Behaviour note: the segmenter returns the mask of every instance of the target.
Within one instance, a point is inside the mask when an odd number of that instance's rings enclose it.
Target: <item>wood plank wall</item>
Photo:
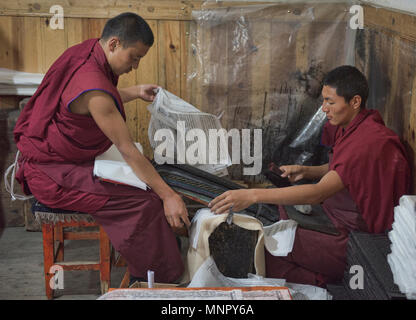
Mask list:
[[[364,12],[365,28],[358,33],[357,39],[356,64],[368,77],[370,85],[370,97],[368,102],[370,106],[380,111],[386,124],[400,136],[408,151],[412,165],[414,182],[413,193],[416,194],[416,185],[415,181],[416,173],[416,57],[416,16],[374,7],[366,6]]]
[[[44,73],[55,59],[68,47],[88,38],[99,36],[106,19],[124,11],[138,12],[148,21],[156,36],[157,41],[142,61],[139,70],[131,73],[120,78],[120,86],[127,86],[139,83],[156,83],[198,106],[206,104],[209,98],[225,88],[210,88],[206,101],[202,100],[200,84],[188,82],[186,77],[190,64],[189,54],[192,50],[189,46],[192,10],[207,6],[204,1],[178,0],[144,0],[138,1],[118,0],[115,6],[115,1],[49,0],[35,2],[30,0],[3,0],[0,5],[0,66],[22,71]],[[416,147],[415,137],[416,119],[416,100],[410,92],[416,91],[416,80],[414,62],[409,54],[416,43],[416,17],[409,15],[365,6],[365,29],[358,34],[357,55],[357,64],[374,82],[374,90],[383,90],[387,87],[390,94],[384,94],[376,100],[387,124],[403,138],[414,158]],[[126,105],[129,129],[132,136],[143,143],[146,155],[152,155],[147,140],[147,127],[150,116],[146,109],[147,104],[137,100]],[[319,46],[309,47],[309,38],[313,36],[311,32],[321,33],[318,27],[314,32],[305,28],[297,34],[293,62],[296,69],[307,72],[310,62],[310,52],[320,50]],[[273,83],[276,72],[269,73],[266,65],[251,69],[250,81],[239,85],[251,86],[251,98],[254,104],[262,104],[264,99],[264,83]],[[50,30],[49,25],[50,17],[49,8],[56,4],[61,5],[65,10],[64,30]],[[215,44],[210,43],[208,34],[206,46],[211,48],[211,54],[228,43],[225,37]],[[257,53],[257,61],[271,61],[270,50],[264,49]],[[217,7],[234,6],[250,3],[244,2],[220,2],[209,4]],[[263,21],[255,25],[255,29],[273,32],[268,23]],[[12,107],[15,101],[3,97],[0,101],[0,108]],[[385,73],[382,81],[386,87],[379,87],[380,81],[376,72],[381,70]],[[261,113],[258,108],[251,111],[253,117],[260,117]],[[377,96],[380,92],[375,91],[373,95]],[[400,113],[396,111],[400,105]]]
[[[0,16],[0,39],[4,45],[0,50],[0,66],[20,71],[45,73],[50,66],[65,49],[86,39],[100,36],[103,27],[107,19],[95,18],[64,18],[64,30],[53,30],[48,27],[49,18],[41,17]],[[181,96],[186,89],[186,83],[183,76],[186,63],[181,63],[185,58],[187,42],[185,31],[190,21],[150,20],[149,23],[155,35],[158,40],[141,62],[138,70],[120,77],[119,87],[125,87],[141,83],[156,83]],[[149,115],[146,109],[147,103],[140,101],[134,101],[125,105],[128,118],[128,125],[132,138],[137,139],[147,137],[147,124],[149,120]],[[149,146],[146,142],[145,150],[150,151]]]
[[[195,30],[190,33],[198,39],[199,59],[196,68],[202,79],[196,80],[191,102],[202,110],[218,115],[222,114],[222,126],[227,129],[263,129],[263,143],[262,156],[264,169],[272,161],[279,163],[301,162],[299,153],[288,150],[287,146],[299,131],[310,119],[320,105],[319,96],[319,83],[326,72],[340,64],[346,63],[348,55],[343,43],[351,43],[346,38],[347,33],[353,33],[350,29],[346,29],[349,16],[345,5],[326,5],[313,8],[309,5],[290,5],[268,6],[264,9],[246,10],[243,15],[239,9],[219,9],[211,11],[208,19],[202,19]],[[263,182],[262,175],[248,176],[243,174],[243,165],[230,167],[231,177],[250,183]]]

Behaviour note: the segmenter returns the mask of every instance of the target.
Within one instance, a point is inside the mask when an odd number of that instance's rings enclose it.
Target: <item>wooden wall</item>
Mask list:
[[[235,122],[238,114],[251,123],[249,127],[259,126],[267,129],[265,124],[254,120],[261,120],[265,108],[273,109],[272,91],[285,93],[302,89],[311,90],[310,76],[316,83],[326,70],[336,66],[336,60],[326,60],[326,65],[319,64],[320,68],[313,64],[315,56],[335,53],[324,53],[318,43],[311,42],[312,38],[326,37],[327,22],[334,18],[330,10],[320,16],[323,24],[318,24],[312,29],[300,23],[289,51],[279,51],[283,44],[272,37],[284,27],[290,35],[294,24],[304,12],[300,5],[282,6],[277,24],[268,20],[258,21],[252,27],[254,33],[262,34],[262,39],[257,39],[251,48],[257,48],[246,79],[233,83],[229,82],[229,71],[223,80],[228,86],[204,86],[202,81],[188,81],[187,77],[196,63],[193,50],[189,45],[196,28],[191,16],[192,10],[210,7],[225,7],[251,4],[246,1],[228,3],[220,1],[207,4],[203,1],[183,0],[117,0],[86,1],[80,0],[45,0],[36,2],[31,0],[2,0],[0,4],[0,66],[21,71],[45,73],[54,60],[67,48],[91,37],[99,37],[106,20],[119,13],[127,11],[137,12],[147,20],[155,34],[156,42],[147,55],[141,62],[139,69],[121,77],[118,86],[123,87],[141,83],[156,83],[200,108],[217,114],[222,105],[233,104],[239,106],[226,112],[223,121],[234,121],[230,127],[242,126]],[[365,6],[365,29],[358,32],[356,46],[356,64],[369,77],[372,93],[369,102],[382,113],[387,125],[397,132],[406,144],[415,167],[416,142],[415,138],[416,116],[416,17],[383,9]],[[152,156],[147,137],[147,129],[150,116],[146,109],[147,103],[140,101],[127,103],[128,126],[132,137],[143,143],[146,155]],[[230,52],[230,40],[227,30],[211,29],[202,38],[212,60],[224,58],[231,65],[237,62]],[[52,30],[49,26],[51,15],[48,8],[57,4],[64,7],[64,30]],[[13,111],[21,97],[0,97],[0,110]],[[299,73],[298,82],[286,84],[279,75],[295,71]],[[8,166],[11,158],[4,154],[12,150],[10,140],[6,149],[2,149],[3,168]],[[250,110],[243,108],[240,102],[243,97],[249,98]],[[307,104],[316,104],[315,92],[308,97]],[[301,113],[310,115],[311,111],[298,104]],[[228,93],[243,89],[241,95]],[[272,47],[276,47],[278,55],[274,56]],[[340,10],[347,12],[349,8],[340,6]],[[267,45],[256,46],[261,41]],[[328,51],[337,49],[333,45]],[[269,146],[274,141],[266,141]],[[285,100],[287,109],[290,104]]]
[[[107,19],[95,18],[64,18],[64,30],[53,30],[48,27],[49,18],[41,17],[0,16],[0,41],[4,44],[0,50],[0,66],[21,71],[40,73],[45,73],[49,67],[65,49],[86,39],[100,36],[103,27]],[[187,39],[185,32],[189,25],[189,21],[157,20],[148,20],[157,40],[155,44],[141,62],[139,70],[120,77],[119,87],[125,87],[141,83],[156,83],[166,88],[177,95],[183,96],[186,89],[184,78],[186,63],[184,63]],[[147,103],[140,101],[134,101],[125,105],[128,118],[128,124],[132,137],[136,139],[147,137],[147,124],[149,120],[149,115],[146,109]],[[147,144],[144,149],[150,150]]]
[[[380,111],[386,124],[400,136],[407,149],[412,162],[413,176],[415,181],[416,155],[416,34],[416,16],[391,11],[384,9],[366,6],[364,13],[365,28],[358,33],[356,49],[356,65],[368,76],[370,88],[369,106]],[[416,183],[414,183],[413,193],[416,194]]]

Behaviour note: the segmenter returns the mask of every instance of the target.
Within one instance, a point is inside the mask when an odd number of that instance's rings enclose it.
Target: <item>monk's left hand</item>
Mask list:
[[[210,202],[208,206],[214,214],[228,213],[229,209],[232,207],[233,212],[238,212],[243,210],[253,204],[255,201],[252,193],[253,191],[249,189],[242,189],[238,190],[230,190],[225,192],[214,199]]]
[[[153,101],[156,95],[155,90],[155,89],[159,88],[159,86],[151,84],[145,84],[141,85],[138,85],[138,97],[146,101],[151,102]]]

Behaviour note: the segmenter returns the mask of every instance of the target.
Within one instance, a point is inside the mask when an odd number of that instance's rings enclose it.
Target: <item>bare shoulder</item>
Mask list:
[[[92,90],[83,93],[78,97],[70,103],[69,108],[72,113],[83,115],[91,116],[90,111],[92,107],[94,109],[104,105],[112,106],[114,104],[113,100],[109,94],[100,90]]]

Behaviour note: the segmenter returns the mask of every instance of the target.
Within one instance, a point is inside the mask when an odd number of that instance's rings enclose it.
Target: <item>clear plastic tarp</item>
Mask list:
[[[351,2],[313,2],[301,3],[297,1],[241,6],[217,6],[215,1],[206,1],[201,10],[193,11],[193,21],[190,28],[190,46],[191,50],[188,77],[188,82],[191,88],[191,103],[202,111],[219,116],[223,129],[262,129],[262,157],[264,170],[272,160],[277,164],[319,164],[326,160],[326,154],[320,145],[320,134],[325,118],[320,110],[321,100],[321,81],[326,73],[337,66],[348,64],[354,65],[356,30],[350,27],[350,20],[352,16],[350,12]],[[235,164],[229,168],[231,178],[244,180],[248,182],[263,182],[263,175],[245,176],[242,169],[243,165]],[[253,153],[254,147],[249,144],[242,147]]]

